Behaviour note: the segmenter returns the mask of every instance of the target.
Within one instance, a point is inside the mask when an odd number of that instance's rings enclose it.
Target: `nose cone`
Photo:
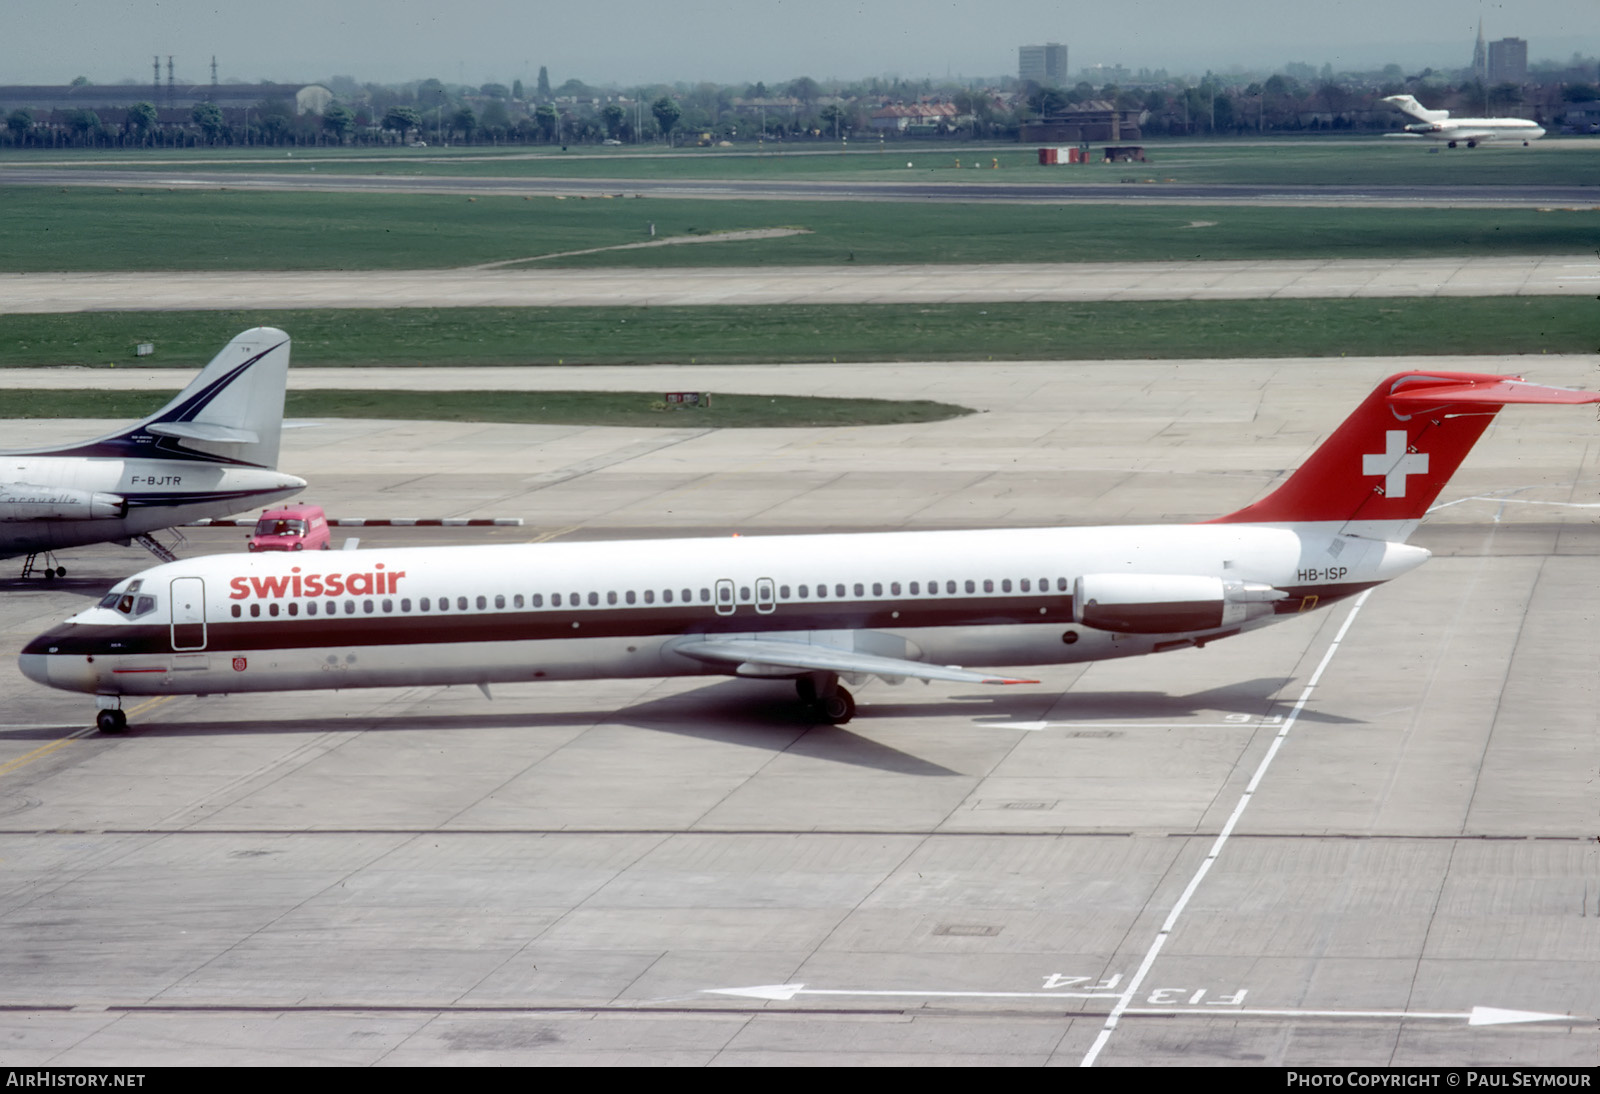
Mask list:
[[[73,641],[66,635],[65,626],[35,638],[24,647],[18,658],[19,670],[28,678],[38,683],[64,690],[94,692],[97,686],[97,677],[91,657],[76,649],[69,652],[67,648]]]
[[[49,654],[24,652],[19,657],[19,668],[23,675],[40,684],[49,685]]]

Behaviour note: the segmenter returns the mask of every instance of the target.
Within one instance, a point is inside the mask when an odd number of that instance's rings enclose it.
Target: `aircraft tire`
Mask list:
[[[856,709],[853,697],[848,690],[841,687],[835,690],[832,694],[819,699],[815,708],[820,720],[828,724],[837,725],[847,724],[854,717]]]
[[[102,733],[112,735],[123,733],[127,727],[126,713],[120,709],[108,709],[99,711],[96,718],[97,729]]]

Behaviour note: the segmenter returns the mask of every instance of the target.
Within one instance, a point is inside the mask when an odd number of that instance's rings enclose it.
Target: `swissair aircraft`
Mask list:
[[[1427,109],[1412,95],[1395,95],[1382,99],[1418,121],[1405,126],[1405,133],[1447,141],[1450,148],[1455,148],[1458,141],[1464,141],[1470,149],[1482,141],[1498,140],[1519,140],[1526,144],[1545,135],[1545,130],[1532,120],[1516,118],[1451,118],[1449,110]]]
[[[1087,661],[1201,646],[1326,605],[1408,572],[1430,556],[1405,541],[1495,414],[1507,403],[1600,403],[1600,394],[1539,386],[1509,376],[1407,371],[1384,380],[1294,474],[1263,500],[1214,521],[1190,525],[790,536],[374,550],[351,553],[218,555],[157,566],[114,586],[101,601],[26,645],[20,669],[37,682],[96,695],[102,732],[125,729],[122,697],[414,685],[488,684],[515,681],[719,674],[792,680],[815,718],[839,725],[853,717],[854,700],[838,681],[871,677],[1000,684],[1037,682],[971,668]]]
[[[26,555],[23,577],[31,575],[38,554],[46,555],[45,577],[66,574],[51,558],[53,551],[100,542],[137,542],[169,562],[175,557],[150,534],[206,516],[222,516],[293,495],[306,488],[306,481],[276,470],[291,342],[283,331],[264,327],[245,331],[233,339],[182,392],[155,414],[124,431],[68,447],[0,453],[0,558]]]

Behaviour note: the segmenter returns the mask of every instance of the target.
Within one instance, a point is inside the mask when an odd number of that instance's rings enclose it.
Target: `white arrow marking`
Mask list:
[[[1339,1010],[1267,1009],[1249,1009],[1206,1011],[1200,1008],[1128,1008],[1122,1013],[1140,1015],[1165,1015],[1196,1014],[1231,1017],[1274,1017],[1385,1018],[1439,1020],[1465,1020],[1469,1026],[1495,1025],[1545,1021],[1590,1021],[1581,1016],[1512,1010],[1477,1006],[1466,1012],[1354,1011]]]
[[[1550,1021],[1589,1021],[1581,1016],[1475,1006],[1468,1012],[1446,1012],[1374,1011],[1246,1008],[1209,1010],[1202,1007],[1168,1008],[1128,1008],[1121,1013],[1133,1015],[1195,1015],[1214,1018],[1261,1017],[1306,1018],[1388,1018],[1422,1020],[1465,1021],[1470,1027]],[[945,998],[1120,999],[1119,993],[930,991],[807,989],[803,983],[725,989],[703,989],[704,993],[787,1002],[799,995],[828,996]]]
[[[704,993],[728,995],[788,1002],[798,995],[891,997],[976,998],[998,998],[1113,999],[1120,998],[1119,993],[1079,993],[1052,991],[1040,992],[995,992],[961,991],[806,989],[804,984],[786,984],[724,989],[703,989]]]

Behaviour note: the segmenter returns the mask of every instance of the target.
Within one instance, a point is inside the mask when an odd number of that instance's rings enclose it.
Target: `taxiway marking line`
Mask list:
[[[54,753],[90,732],[89,728],[83,728],[65,737],[38,747],[5,763],[0,765],[0,776],[3,776]]]
[[[6,775],[52,754],[60,750],[75,741],[86,737],[95,732],[94,727],[84,727],[65,737],[41,746],[0,765],[0,776]],[[129,714],[140,713],[157,705],[171,701],[172,696],[157,696],[134,708]]]
[[[1080,1063],[1080,1067],[1091,1067],[1114,1031],[1121,1016],[1126,1012],[1193,895],[1219,856],[1265,775],[1371,593],[1370,588],[1359,596],[1284,722],[1207,855],[1169,914],[1118,1003],[1114,1005],[1095,1041]]]

